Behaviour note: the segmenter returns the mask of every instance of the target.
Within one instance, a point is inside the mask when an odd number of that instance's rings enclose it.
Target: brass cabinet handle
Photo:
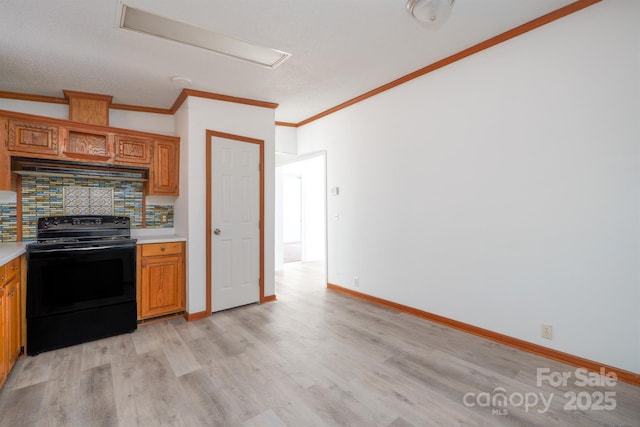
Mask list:
[[[10,267],[12,271],[15,271],[19,269],[19,267],[20,266],[14,265]]]
[[[10,297],[14,296],[15,292],[15,289],[12,289],[8,294],[9,298]]]

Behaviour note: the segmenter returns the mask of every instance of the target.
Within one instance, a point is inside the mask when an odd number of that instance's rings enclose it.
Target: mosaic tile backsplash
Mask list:
[[[170,228],[174,226],[174,210],[172,205],[146,205],[146,228]]]
[[[37,219],[43,216],[85,214],[94,214],[130,216],[132,228],[142,228],[143,184],[139,182],[98,180],[84,178],[42,177],[24,176],[22,183],[22,240],[35,240]],[[0,242],[17,241],[16,203],[0,203]],[[173,228],[173,206],[156,206],[148,205],[146,209],[146,228]]]
[[[65,215],[113,215],[114,209],[114,192],[113,188],[72,187],[71,187],[63,187],[63,202]]]
[[[5,204],[0,204],[0,241],[7,242],[16,241],[17,224],[16,221],[16,203],[7,203]]]

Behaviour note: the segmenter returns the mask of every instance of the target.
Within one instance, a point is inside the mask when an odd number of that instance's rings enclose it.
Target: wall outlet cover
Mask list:
[[[553,334],[552,325],[543,323],[541,326],[541,337],[547,339],[551,340],[553,336]]]

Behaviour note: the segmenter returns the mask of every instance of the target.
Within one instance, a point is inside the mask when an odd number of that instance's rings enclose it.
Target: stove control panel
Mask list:
[[[51,217],[44,217],[38,218],[38,230],[48,229],[49,230],[55,229],[84,228],[114,228],[129,227],[129,217],[111,216],[53,216]]]

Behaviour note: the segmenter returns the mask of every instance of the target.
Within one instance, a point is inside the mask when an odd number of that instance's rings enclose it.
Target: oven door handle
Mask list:
[[[119,248],[128,248],[135,247],[135,244],[126,244],[124,245],[118,245],[96,246],[81,247],[71,248],[62,248],[42,249],[38,249],[30,252],[34,253],[63,252],[78,252],[82,251],[82,252],[99,250]]]

